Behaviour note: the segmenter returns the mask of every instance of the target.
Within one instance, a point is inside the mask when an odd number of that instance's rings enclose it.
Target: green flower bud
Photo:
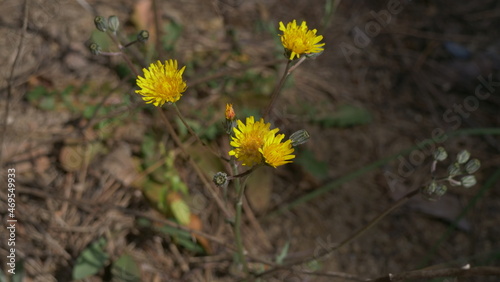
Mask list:
[[[446,186],[442,184],[438,184],[437,188],[436,186],[435,192],[434,192],[437,197],[441,197],[442,196],[446,193],[447,189],[447,187]]]
[[[446,159],[448,155],[444,148],[442,147],[438,147],[436,151],[433,152],[433,156],[436,161],[442,161]]]
[[[94,19],[94,21],[96,28],[100,31],[105,32],[107,28],[107,23],[104,17],[100,16],[96,16]]]
[[[290,137],[291,143],[294,147],[305,143],[310,139],[310,135],[309,134],[306,130],[302,129],[293,133]]]
[[[109,30],[115,33],[117,32],[119,28],[120,22],[117,16],[116,16],[113,15],[108,18],[108,26]]]
[[[218,172],[214,175],[213,180],[213,182],[219,187],[221,187],[227,185],[228,179],[227,174],[223,172]]]
[[[472,174],[476,172],[480,167],[480,161],[477,159],[472,159],[467,162],[465,166],[465,170],[468,174]]]
[[[463,164],[467,162],[468,161],[470,157],[470,153],[466,150],[463,150],[457,154],[457,161],[459,164]]]
[[[448,167],[448,172],[449,176],[453,176],[461,174],[461,170],[460,166],[458,162],[456,162],[452,164]]]
[[[93,55],[99,55],[101,51],[101,50],[100,46],[96,43],[91,43],[88,47],[90,51]]]
[[[142,30],[138,33],[137,38],[137,40],[140,42],[146,42],[149,38],[149,32],[146,30]]]
[[[469,188],[473,186],[477,183],[476,177],[472,175],[469,175],[462,177],[461,181],[461,185],[465,188]]]
[[[438,184],[434,181],[432,181],[429,185],[423,188],[423,190],[424,194],[429,195],[433,194],[435,192],[437,185]]]
[[[445,194],[447,190],[446,186],[442,184],[438,184],[437,182],[433,181],[430,184],[422,189],[422,193],[430,200],[435,200]]]

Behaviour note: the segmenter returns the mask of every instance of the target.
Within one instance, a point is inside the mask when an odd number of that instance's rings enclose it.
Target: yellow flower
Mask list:
[[[286,142],[282,143],[281,142],[284,137],[284,134],[280,134],[276,135],[270,132],[265,138],[264,146],[259,150],[262,154],[265,162],[270,166],[275,167],[283,165],[287,163],[292,163],[291,159],[295,158],[295,155],[291,155],[294,151],[293,146],[292,148],[291,140],[287,140]]]
[[[161,106],[166,103],[173,103],[179,100],[183,93],[187,89],[186,82],[182,80],[182,75],[185,69],[185,66],[178,70],[178,65],[176,60],[167,60],[164,65],[159,61],[152,63],[148,69],[143,69],[144,74],[144,78],[140,76],[136,79],[137,84],[141,89],[135,92],[143,96],[142,99],[147,103],[151,103],[157,106]]]
[[[275,134],[279,129],[270,130],[270,123],[265,124],[263,118],[256,122],[255,122],[253,116],[246,118],[246,125],[240,120],[237,121],[237,128],[234,128],[235,137],[234,135],[230,144],[234,149],[229,152],[229,156],[235,156],[244,166],[251,166],[262,163],[263,159],[260,150],[264,144],[264,138],[267,134],[271,133]]]
[[[300,26],[297,25],[296,20],[292,20],[294,21],[289,23],[285,26],[282,21],[279,24],[279,30],[283,32],[281,36],[281,41],[284,47],[290,55],[289,59],[293,60],[295,56],[300,59],[300,55],[314,53],[319,53],[323,51],[322,47],[326,43],[319,43],[324,37],[320,35],[316,35],[317,29],[309,30],[305,21],[302,22]]]

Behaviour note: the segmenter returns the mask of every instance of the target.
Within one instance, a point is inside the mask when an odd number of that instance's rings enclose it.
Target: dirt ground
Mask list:
[[[190,167],[186,158],[179,157],[174,164],[189,190],[188,205],[199,220],[202,231],[216,238],[210,241],[211,253],[195,256],[166,234],[139,225],[137,219],[146,215],[151,219],[163,218],[133,183],[139,173],[136,169],[145,135],[155,135],[169,146],[174,146],[158,116],[136,98],[131,77],[119,70],[125,65],[119,57],[93,56],[86,47],[95,28],[94,15],[117,15],[121,21],[121,34],[133,34],[141,29],[150,29],[151,39],[132,53],[136,63],[173,58],[189,64],[185,73],[189,88],[178,105],[188,119],[203,119],[200,128],[220,126],[226,101],[248,114],[264,108],[284,66],[277,34],[279,21],[304,20],[324,36],[325,50],[316,60],[307,60],[293,72],[279,98],[272,122],[286,134],[305,128],[311,135],[310,142],[296,148],[297,162],[275,169],[265,168],[249,179],[247,197],[252,214],[245,208],[243,232],[245,248],[252,257],[274,260],[286,244],[290,244],[285,262],[302,259],[347,239],[410,191],[429,183],[432,145],[407,151],[399,156],[394,154],[440,135],[451,161],[460,150],[467,150],[482,163],[476,175],[477,184],[471,188],[451,187],[438,201],[429,201],[418,195],[391,213],[365,234],[314,263],[283,269],[262,277],[262,281],[349,281],[347,276],[326,276],[335,273],[356,275],[352,279],[368,279],[427,267],[500,266],[500,135],[500,98],[496,89],[500,78],[500,7],[498,1],[351,1],[287,0],[155,1],[161,33],[154,32],[155,22],[150,1],[28,0],[28,13],[24,15],[24,1],[3,1],[0,22],[1,61],[0,110],[2,136],[0,214],[3,224],[8,227],[7,172],[10,167],[16,170],[16,260],[23,263],[26,281],[69,281],[78,257],[87,246],[103,236],[109,240],[106,249],[111,262],[125,253],[130,254],[140,268],[142,281],[238,281],[241,277],[233,268],[234,251],[226,246],[235,243],[229,224],[213,198]],[[1,229],[0,262],[6,274],[9,251],[7,228]],[[82,115],[87,107],[101,103],[111,111],[88,118]],[[209,141],[212,147],[228,152],[227,136],[218,134]],[[458,277],[435,281],[498,281],[498,277]],[[113,276],[108,266],[86,281],[108,281]],[[201,155],[207,175],[229,168],[212,163]],[[315,192],[317,196],[282,212],[283,207]],[[70,93],[49,106],[46,97],[54,92]],[[349,108],[362,111],[364,119],[356,115],[335,119]],[[197,156],[196,140],[186,137],[185,144]],[[116,122],[106,129],[94,126],[111,119]],[[41,96],[34,96],[33,89],[46,89]],[[262,266],[250,258],[252,268]],[[437,172],[447,173],[444,163]],[[492,128],[475,133],[466,130]],[[392,155],[392,160],[374,163]],[[168,118],[174,118],[173,111],[167,110]],[[330,14],[328,4],[336,8]]]

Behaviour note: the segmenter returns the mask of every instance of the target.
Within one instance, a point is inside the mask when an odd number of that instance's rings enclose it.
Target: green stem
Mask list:
[[[241,233],[242,211],[242,205],[244,194],[245,185],[242,186],[241,183],[240,178],[236,178],[234,181],[236,190],[238,194],[237,198],[236,207],[236,212],[234,226],[234,230],[237,249],[237,254],[239,263],[243,264],[243,269],[246,274],[248,273],[248,267],[246,259],[244,252],[244,247],[242,238]],[[233,173],[238,175],[238,170],[237,166],[233,162]]]
[[[413,146],[398,152],[390,156],[378,160],[350,173],[346,174],[339,178],[297,199],[290,203],[283,206],[277,210],[267,215],[270,216],[283,212],[316,198],[341,186],[342,185],[360,177],[365,174],[378,168],[397,158],[408,154],[415,150],[423,148],[427,145],[431,145],[437,143],[437,142],[431,139],[427,139]],[[446,138],[463,135],[500,135],[500,128],[475,128],[473,129],[464,129],[446,133]]]
[[[271,95],[271,100],[266,110],[263,115],[264,119],[267,119],[269,115],[282,88],[286,79],[291,72],[289,71],[291,66],[291,60],[288,60],[282,77],[281,78],[277,86]]]

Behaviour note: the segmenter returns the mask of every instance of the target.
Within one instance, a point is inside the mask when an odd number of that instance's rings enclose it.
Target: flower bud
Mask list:
[[[117,16],[116,16],[113,15],[108,18],[108,26],[109,30],[115,33],[117,32],[119,28],[120,22]]]
[[[96,16],[94,19],[94,22],[97,29],[102,32],[105,32],[107,28],[107,23],[104,17],[100,16]]]
[[[448,155],[447,154],[447,153],[443,147],[438,147],[436,151],[433,152],[433,154],[434,160],[438,161],[442,161],[446,159]]]
[[[309,134],[306,130],[302,129],[293,133],[290,137],[291,143],[294,147],[305,143],[310,139],[310,135]]]
[[[140,42],[144,43],[145,42],[149,39],[149,32],[146,30],[142,30],[138,33],[137,38],[137,40]]]
[[[437,197],[441,197],[442,196],[446,193],[447,189],[447,187],[446,186],[442,184],[438,184],[434,192],[434,193]]]
[[[465,188],[469,188],[473,186],[477,183],[476,177],[472,175],[469,175],[462,177],[461,181],[461,185]]]
[[[91,43],[88,47],[90,51],[93,55],[99,55],[101,51],[101,50],[100,46],[96,43]]]
[[[448,168],[448,172],[449,176],[453,176],[461,174],[461,169],[459,164],[457,163],[459,162],[454,162],[456,163],[452,163]]]
[[[472,159],[467,162],[465,166],[465,170],[468,174],[472,174],[476,172],[480,167],[480,161],[477,159]]]
[[[468,161],[470,157],[470,153],[466,150],[463,150],[457,154],[457,161],[459,164],[463,164],[467,162]]]
[[[214,175],[213,180],[213,182],[219,187],[221,187],[227,185],[228,179],[227,174],[223,172],[218,172]]]
[[[234,120],[235,116],[235,114],[232,104],[226,104],[225,116],[226,120]]]
[[[436,200],[436,198],[443,196],[446,192],[447,191],[447,187],[446,186],[442,184],[438,184],[436,181],[432,181],[430,184],[422,189],[422,193],[430,200]]]

